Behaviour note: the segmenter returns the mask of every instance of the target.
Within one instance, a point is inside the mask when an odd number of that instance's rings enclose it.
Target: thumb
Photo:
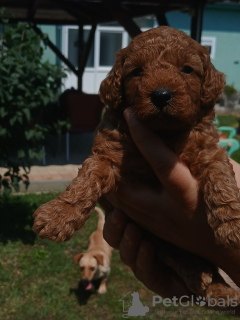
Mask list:
[[[124,111],[124,115],[126,120],[133,140],[139,150],[151,166],[154,172],[160,181],[163,186],[167,188],[169,192],[176,192],[176,190],[187,191],[191,185],[191,182],[195,181],[192,176],[188,168],[181,162],[179,160],[177,156],[173,151],[169,149],[157,134],[151,131],[137,120],[132,112],[130,108],[129,108]]]

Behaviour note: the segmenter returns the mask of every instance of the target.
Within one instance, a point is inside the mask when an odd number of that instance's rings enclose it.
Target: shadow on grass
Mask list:
[[[96,294],[97,294],[96,292],[98,289],[100,284],[100,280],[96,280],[92,281],[92,282],[94,290],[88,290],[90,291],[85,290],[85,287],[81,280],[78,285],[78,288],[70,288],[70,294],[74,293],[77,299],[79,305],[87,305],[87,303],[91,295]]]
[[[33,244],[35,240],[36,236],[32,230],[33,220],[32,213],[33,215],[33,208],[31,204],[17,196],[7,198],[3,197],[0,198],[0,242],[5,243],[9,241],[16,241],[21,240],[25,244]]]
[[[34,244],[36,238],[36,234],[32,231],[33,221],[33,214],[36,209],[42,204],[47,202],[56,197],[57,193],[47,194],[36,194],[14,195],[7,197],[0,195],[0,243],[6,243],[10,240],[11,241],[16,241],[20,240],[25,244]]]

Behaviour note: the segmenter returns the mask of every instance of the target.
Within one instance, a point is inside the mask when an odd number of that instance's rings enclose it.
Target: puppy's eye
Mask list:
[[[94,271],[96,269],[94,267],[90,267],[90,271]]]
[[[191,74],[193,72],[193,68],[191,68],[191,67],[186,65],[186,66],[183,67],[182,72],[186,74]]]
[[[143,70],[141,70],[143,69],[139,67],[139,68],[134,69],[131,74],[132,76],[136,77],[140,76]]]

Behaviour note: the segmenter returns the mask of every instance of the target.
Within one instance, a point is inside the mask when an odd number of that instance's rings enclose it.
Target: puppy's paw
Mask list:
[[[221,244],[222,245],[227,246],[231,245],[237,248],[240,248],[240,219],[236,219],[220,224],[214,231],[215,238],[217,244]]]
[[[106,285],[104,284],[105,285],[101,284],[98,290],[98,293],[101,294],[105,294],[107,290]]]
[[[44,238],[58,242],[67,241],[71,238],[74,232],[82,227],[88,217],[81,215],[80,211],[78,206],[74,206],[68,203],[64,202],[59,199],[55,199],[39,207],[35,212],[33,216],[35,218],[33,227],[33,231],[37,233],[40,238]]]
[[[186,281],[186,283],[188,287],[191,292],[197,295],[203,295],[203,293],[207,290],[209,286],[212,282],[212,274],[207,272],[202,272],[200,273],[196,272],[191,273],[193,274],[189,274],[189,276]]]

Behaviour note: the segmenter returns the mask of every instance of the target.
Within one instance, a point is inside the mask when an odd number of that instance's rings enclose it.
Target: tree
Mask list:
[[[49,133],[57,133],[66,123],[57,117],[58,112],[56,103],[52,103],[57,100],[63,77],[66,76],[61,66],[51,64],[47,61],[42,61],[43,49],[41,45],[41,40],[31,28],[30,24],[22,23],[15,25],[5,24],[3,33],[0,39],[0,166],[9,168],[4,177],[0,177],[0,182],[3,186],[6,193],[10,193],[12,188],[19,191],[19,181],[23,181],[27,187],[29,183],[28,175],[33,159],[42,159],[43,153],[42,148]],[[56,107],[56,117],[49,122],[44,120],[44,115],[48,113],[50,105]],[[25,175],[19,175],[20,167],[24,167]]]

